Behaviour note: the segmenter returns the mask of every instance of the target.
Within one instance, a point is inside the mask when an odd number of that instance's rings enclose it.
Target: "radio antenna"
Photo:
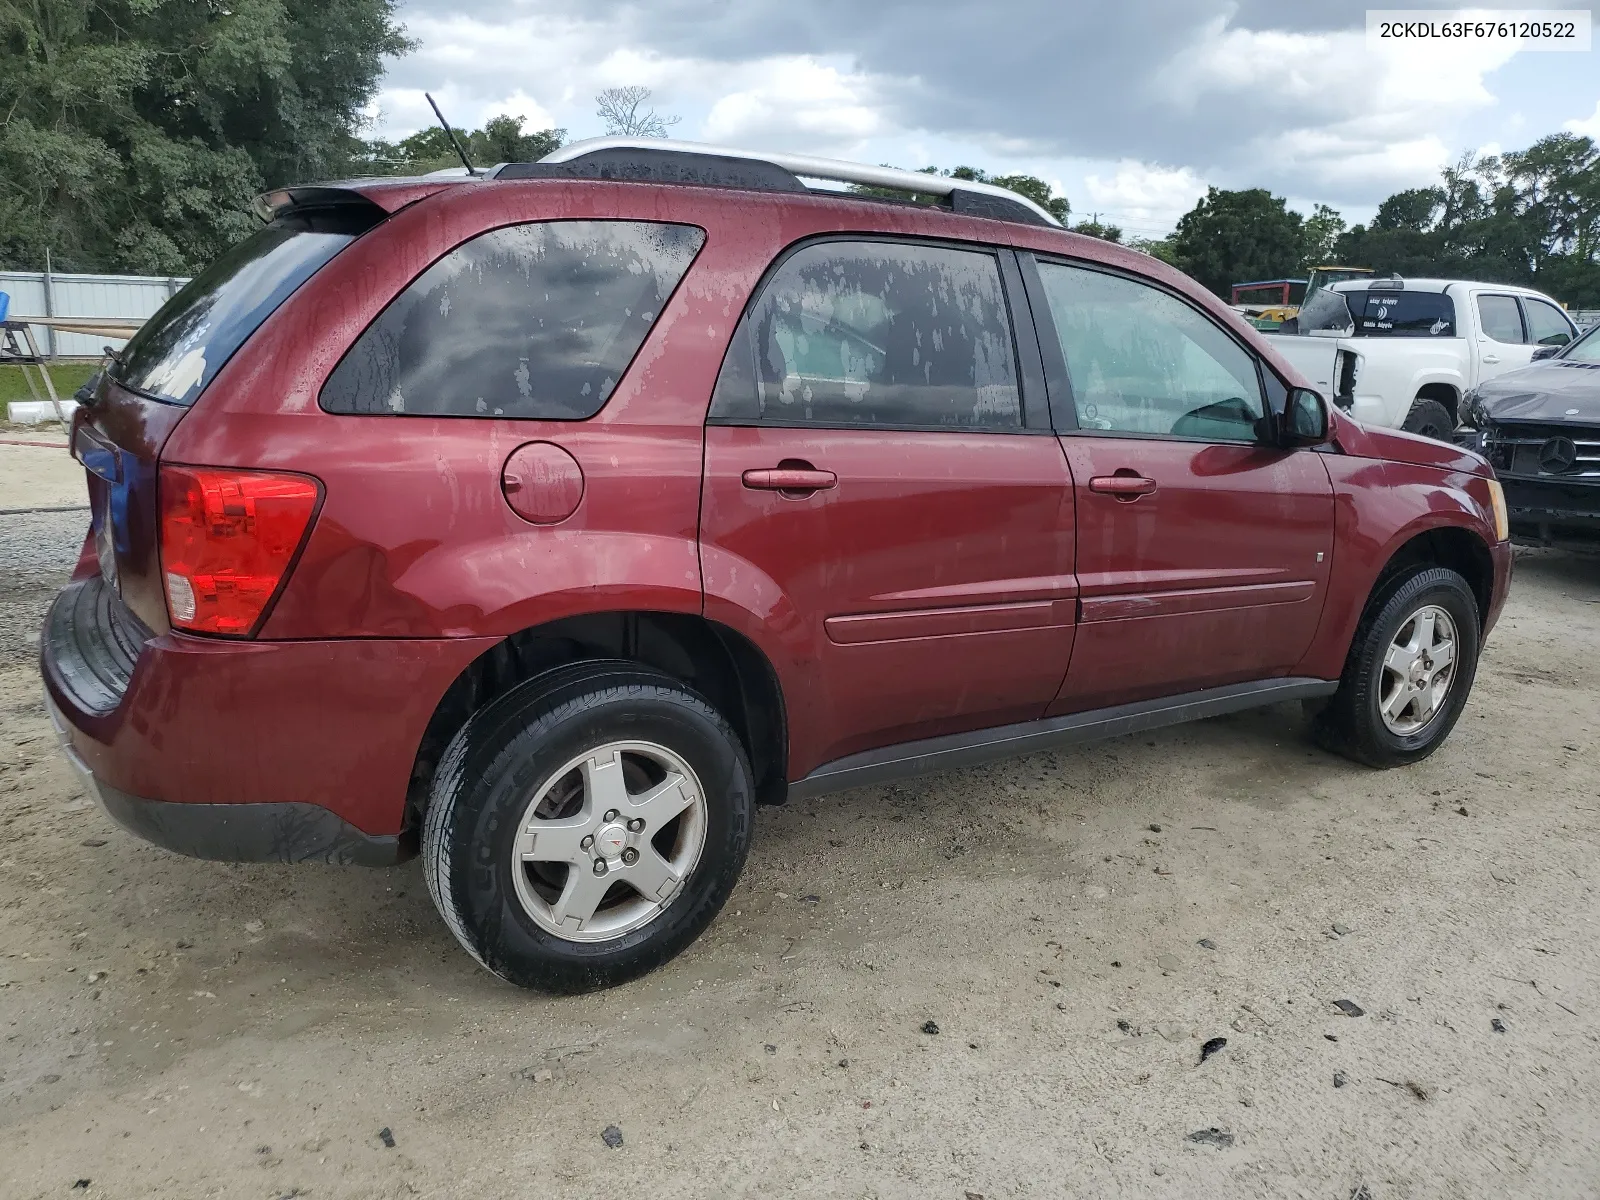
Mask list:
[[[431,94],[425,92],[425,97],[432,108],[441,126],[467,171],[469,176],[476,176],[480,173],[471,163],[465,151]]]

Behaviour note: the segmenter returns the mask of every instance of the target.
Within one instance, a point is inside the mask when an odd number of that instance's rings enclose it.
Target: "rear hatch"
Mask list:
[[[268,225],[223,255],[175,295],[146,322],[121,352],[111,353],[86,402],[76,412],[71,438],[72,452],[86,468],[92,515],[91,526],[102,583],[150,630],[159,633],[170,629],[159,555],[160,508],[159,461],[163,444],[231,356],[295,290],[350,242],[385,217],[383,209],[353,192],[323,192],[319,205],[280,212]]]

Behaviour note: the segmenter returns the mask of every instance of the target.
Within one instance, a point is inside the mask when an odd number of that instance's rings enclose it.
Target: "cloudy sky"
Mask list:
[[[573,139],[603,133],[592,97],[607,85],[646,85],[658,110],[681,117],[673,136],[740,146],[777,148],[911,167],[964,164],[1041,175],[1069,197],[1076,217],[1097,213],[1136,234],[1159,235],[1211,185],[1268,187],[1305,211],[1320,200],[1361,221],[1393,190],[1430,183],[1463,150],[1512,149],[1564,128],[1600,138],[1600,46],[1586,53],[1508,52],[1502,45],[1418,44],[1376,50],[1367,43],[1365,6],[1338,0],[655,0],[402,0],[401,17],[420,47],[390,66],[373,112],[376,131],[392,138],[432,122],[422,92],[431,90],[453,123],[471,127],[500,111],[524,117],[532,128],[565,127]]]

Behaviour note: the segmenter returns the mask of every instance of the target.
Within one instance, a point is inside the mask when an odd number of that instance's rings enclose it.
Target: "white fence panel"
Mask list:
[[[57,317],[143,319],[151,315],[188,280],[183,278],[81,274],[0,271],[0,290],[10,294],[10,319],[44,316]],[[122,340],[54,331],[36,325],[32,331],[42,352],[62,356],[99,357],[105,344],[121,346]]]

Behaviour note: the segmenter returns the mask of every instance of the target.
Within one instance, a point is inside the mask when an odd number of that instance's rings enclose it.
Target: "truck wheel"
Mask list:
[[[1379,769],[1419,762],[1436,750],[1454,727],[1472,687],[1481,641],[1476,600],[1467,582],[1452,569],[1420,567],[1390,583],[1370,603],[1353,640],[1339,687],[1312,727],[1318,741],[1330,750]]]
[[[741,872],[752,839],[753,785],[745,750],[726,720],[707,702],[667,676],[630,662],[575,665],[520,685],[475,714],[451,742],[438,767],[423,832],[423,866],[432,898],[458,942],[484,967],[514,985],[572,994],[622,983],[668,961],[697,938],[723,906]]]
[[[1413,404],[1402,426],[1402,430],[1442,441],[1450,441],[1455,424],[1445,406],[1437,401],[1429,399],[1416,399]]]

